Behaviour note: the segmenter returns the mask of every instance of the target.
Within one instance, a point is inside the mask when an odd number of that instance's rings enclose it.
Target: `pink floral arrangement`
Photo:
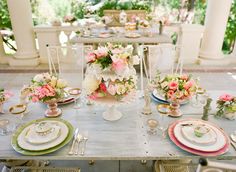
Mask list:
[[[33,102],[37,102],[39,101],[46,102],[53,99],[60,99],[64,97],[64,89],[67,85],[67,83],[65,81],[47,73],[42,73],[44,74],[37,74],[32,80],[32,82],[30,86],[29,87],[31,91],[30,92],[29,97],[32,101]]]
[[[138,57],[132,55],[133,51],[133,47],[130,45],[124,47],[121,45],[117,45],[108,44],[107,46],[99,47],[95,50],[91,52],[88,53],[86,57],[87,63],[94,68],[95,68],[99,67],[100,71],[107,70],[107,69],[112,71],[119,75],[123,73],[128,67],[129,69],[129,65],[133,65],[138,64]]]
[[[216,113],[216,116],[220,116],[219,117],[224,115],[226,113],[235,113],[236,111],[236,97],[232,96],[234,95],[226,94],[224,94],[220,96],[217,101],[217,109],[218,109]]]
[[[192,79],[191,75],[184,74],[182,75],[177,74],[167,75],[163,78],[160,77],[160,74],[158,74],[156,78],[155,84],[157,89],[161,95],[165,97],[166,100],[173,101],[181,102],[189,99],[195,94],[197,86],[197,84],[194,79]]]
[[[13,93],[9,91],[5,90],[3,89],[4,88],[0,89],[0,103],[2,103],[6,101],[11,97],[13,96]]]
[[[90,99],[95,100],[95,99],[107,96],[113,96],[117,99],[119,100],[123,98],[126,95],[130,93],[136,89],[136,78],[133,77],[135,76],[128,78],[130,79],[125,79],[121,80],[117,79],[114,81],[108,80],[110,81],[104,81],[103,79],[99,80],[95,77],[91,75],[87,75],[83,83],[83,86],[87,94]]]

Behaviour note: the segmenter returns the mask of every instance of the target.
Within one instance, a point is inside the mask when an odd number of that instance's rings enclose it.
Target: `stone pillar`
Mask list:
[[[17,52],[14,54],[14,58],[13,58],[9,60],[9,64],[12,66],[34,66],[38,65],[39,62],[38,57],[38,53],[36,49],[35,36],[34,37],[33,27],[33,23],[31,10],[30,1],[28,0],[7,0],[8,7],[10,15],[12,27],[17,47]]]
[[[184,64],[192,64],[196,63],[199,55],[200,45],[200,41],[201,41],[204,29],[204,26],[197,24],[182,24],[181,26],[181,30],[178,40],[179,38],[178,42],[180,50],[179,53],[180,58],[182,59]]]
[[[223,58],[222,48],[226,26],[230,10],[232,0],[208,0],[207,4],[207,8],[205,22],[205,29],[201,45],[200,54],[200,58],[209,59],[219,59]]]

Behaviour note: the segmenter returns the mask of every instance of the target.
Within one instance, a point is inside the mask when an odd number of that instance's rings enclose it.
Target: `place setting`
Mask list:
[[[12,146],[15,151],[21,154],[26,155],[42,155],[54,152],[68,144],[73,137],[73,127],[68,121],[58,118],[44,118],[40,119],[34,120],[23,125],[18,128],[12,136],[11,143]]]
[[[198,119],[181,119],[183,120],[178,120],[169,125],[168,132],[169,137],[172,142],[178,147],[190,153],[202,156],[218,156],[223,154],[227,152],[229,148],[230,143],[228,135],[219,127],[212,123]]]

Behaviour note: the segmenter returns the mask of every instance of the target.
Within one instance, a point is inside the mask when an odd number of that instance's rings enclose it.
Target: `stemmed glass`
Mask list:
[[[166,131],[168,127],[169,121],[168,113],[170,112],[170,108],[169,105],[162,104],[158,104],[160,105],[157,105],[157,110],[159,114],[160,119],[159,120],[160,124],[159,122],[159,126],[158,129],[161,130],[162,134],[162,138],[165,139],[166,137]]]
[[[14,115],[18,115],[17,116],[19,120],[19,123],[15,126],[17,127],[23,123],[24,123],[23,120],[24,117],[27,109],[27,106],[23,104],[18,104],[9,108],[9,112]]]
[[[207,95],[206,90],[203,89],[199,87],[198,89],[197,87],[196,94],[192,100],[191,102],[192,106],[197,108],[201,107],[205,105],[208,97],[208,93]]]
[[[79,88],[71,88],[73,89],[69,89],[68,92],[72,97],[73,95],[74,100],[74,104],[73,108],[76,109],[80,109],[81,107],[81,102],[82,104],[81,99],[81,89]]]

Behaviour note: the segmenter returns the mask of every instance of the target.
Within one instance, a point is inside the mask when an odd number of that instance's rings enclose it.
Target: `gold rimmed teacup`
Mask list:
[[[22,104],[16,104],[18,105],[11,106],[9,109],[9,111],[10,113],[15,115],[24,113],[25,112],[27,108],[26,105]]]
[[[170,111],[170,105],[166,104],[161,104],[157,105],[157,111],[162,114],[168,114]]]

